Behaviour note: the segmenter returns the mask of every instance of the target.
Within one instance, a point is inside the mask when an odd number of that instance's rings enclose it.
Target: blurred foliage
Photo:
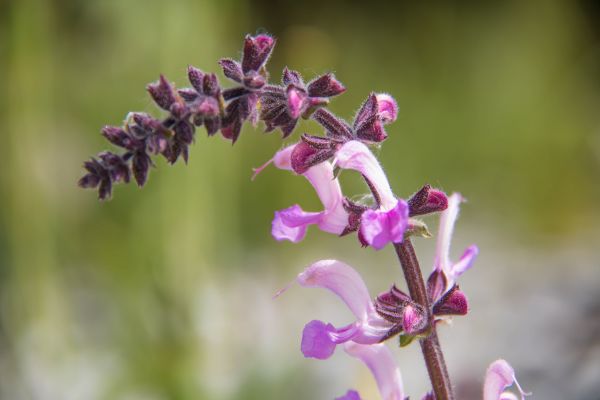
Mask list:
[[[161,73],[183,86],[187,64],[216,72],[218,57],[238,55],[244,34],[263,29],[279,38],[269,70],[275,80],[285,64],[299,70],[308,78],[331,69],[350,90],[331,104],[334,111],[349,118],[371,90],[389,92],[399,101],[401,118],[387,129],[390,137],[381,150],[381,159],[398,194],[405,197],[427,182],[449,191],[459,190],[469,198],[474,224],[536,238],[593,230],[598,217],[600,153],[600,52],[599,9],[593,2],[547,1],[395,3],[258,1],[16,0],[0,3],[0,117],[3,122],[0,177],[0,396],[13,399],[38,398],[308,398],[294,363],[276,375],[251,367],[224,391],[200,378],[213,368],[214,354],[199,338],[198,320],[211,324],[198,309],[198,292],[252,267],[258,275],[299,266],[302,252],[314,245],[335,246],[335,238],[314,234],[301,247],[275,243],[268,234],[273,210],[299,203],[319,207],[310,187],[301,180],[271,169],[250,183],[251,168],[268,159],[281,144],[278,135],[263,135],[260,130],[246,129],[235,147],[217,137],[208,139],[200,129],[187,166],[159,163],[142,192],[133,186],[117,188],[113,201],[99,205],[94,194],[76,188],[82,160],[107,147],[98,131],[105,124],[118,124],[128,111],[154,111],[144,87]],[[364,193],[360,180],[341,176],[349,193]],[[244,321],[231,321],[232,341],[244,335]],[[314,133],[317,126],[307,121],[301,129]],[[355,246],[354,239],[346,238],[343,246]],[[65,387],[74,395],[62,397]]]

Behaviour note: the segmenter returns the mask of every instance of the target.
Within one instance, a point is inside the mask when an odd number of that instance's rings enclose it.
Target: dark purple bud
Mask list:
[[[371,93],[361,106],[354,119],[353,126],[355,130],[366,124],[371,118],[376,117],[377,113],[377,101],[375,93]]]
[[[138,152],[133,156],[132,163],[132,168],[133,174],[139,187],[143,187],[147,179],[148,171],[151,164],[150,157],[144,152]]]
[[[148,91],[158,106],[165,110],[170,111],[171,105],[176,101],[176,97],[172,86],[166,79],[162,74],[158,81],[154,83],[147,86]]]
[[[194,132],[195,128],[188,120],[184,120],[179,122],[175,125],[173,129],[176,134],[176,140],[187,145],[192,144],[194,137]]]
[[[192,102],[198,98],[199,96],[198,92],[194,89],[188,88],[183,88],[185,89],[180,89],[178,90],[178,94],[187,102]]]
[[[308,170],[311,167],[327,160],[334,155],[335,151],[331,149],[316,149],[305,142],[301,141],[294,148],[291,155],[291,165],[293,170],[298,174],[302,174]]]
[[[236,99],[246,95],[250,93],[246,88],[242,87],[237,87],[235,88],[227,89],[223,91],[223,99],[227,101]]]
[[[217,100],[212,97],[204,97],[195,104],[193,108],[193,112],[201,115],[207,117],[215,117],[219,115],[220,109]]]
[[[266,63],[272,51],[275,44],[275,38],[265,34],[259,34],[261,35],[253,36],[247,35],[245,39],[242,63],[242,69],[244,73],[251,71],[259,71],[262,66]]]
[[[112,181],[108,178],[104,178],[100,181],[100,185],[98,191],[98,198],[101,200],[109,200],[112,194]]]
[[[188,66],[188,78],[190,82],[196,91],[200,93],[203,93],[203,82],[205,75],[202,71],[192,66]]]
[[[287,105],[289,114],[293,119],[297,119],[303,114],[306,109],[308,104],[307,99],[308,96],[305,90],[291,84],[287,88],[286,92],[287,94]]]
[[[217,76],[213,73],[209,74],[206,74],[204,77],[203,87],[204,91],[203,93],[206,95],[216,97],[219,95],[221,90],[218,81]]]
[[[427,282],[427,289],[430,300],[434,304],[437,300],[442,294],[446,288],[447,284],[447,278],[442,270],[435,269],[430,275]]]
[[[338,118],[333,114],[327,110],[321,108],[314,112],[313,116],[311,117],[315,120],[325,128],[328,136],[338,139],[352,140],[353,136],[352,129],[342,120]]]
[[[344,198],[343,205],[344,208],[348,214],[348,224],[340,235],[340,236],[344,236],[352,232],[357,231],[360,226],[361,216],[368,208],[367,206],[361,205],[357,203],[353,202],[347,198]],[[364,248],[367,245],[365,240]]]
[[[338,81],[332,73],[329,73],[315,79],[308,84],[308,93],[310,97],[330,97],[338,95],[342,93],[346,90],[344,86]]]
[[[335,149],[337,143],[332,140],[332,139],[325,137],[316,136],[307,134],[303,134],[300,139],[305,143],[316,149],[328,149],[332,150]]]
[[[239,137],[240,131],[241,133],[241,128],[242,124],[240,120],[236,118],[225,125],[225,123],[221,128],[221,132],[224,138],[232,141],[232,144],[236,144],[235,143]]]
[[[416,216],[445,210],[448,206],[448,199],[445,193],[439,190],[431,188],[431,186],[427,184],[417,192],[411,196],[408,201],[409,209],[409,216]]]
[[[289,70],[286,66],[283,71],[282,82],[284,86],[293,85],[300,87],[304,87],[305,86],[303,80],[301,76],[297,71],[291,70]]]
[[[130,174],[129,167],[125,160],[120,156],[116,154],[109,152],[104,152],[99,155],[102,163],[105,167],[110,178],[111,182],[123,182],[128,183],[130,179]]]
[[[206,129],[209,136],[213,136],[220,128],[220,119],[216,117],[214,118],[205,118],[204,120],[204,124]]]
[[[250,89],[259,89],[263,87],[265,85],[266,81],[265,77],[263,76],[259,73],[254,71],[250,71],[244,76],[243,81],[244,86]]]
[[[243,78],[244,74],[240,65],[238,62],[228,58],[224,58],[219,61],[219,63],[223,70],[224,75],[230,79],[239,83],[242,83]]]
[[[100,182],[100,177],[92,173],[89,173],[85,175],[78,181],[78,186],[82,188],[96,188]]]
[[[468,302],[464,293],[459,289],[458,285],[454,285],[451,289],[446,292],[433,306],[433,312],[435,316],[454,315],[466,315],[468,312]]]
[[[371,142],[378,143],[383,141],[387,138],[387,134],[384,129],[382,123],[374,116],[369,119],[365,124],[360,127],[360,129],[356,130],[356,134],[357,138],[363,141],[367,142]]]
[[[117,146],[125,148],[129,148],[131,143],[131,139],[127,133],[123,129],[119,127],[109,126],[105,126],[102,130],[102,134],[108,141]]]
[[[378,106],[376,94],[371,93],[359,110],[355,118],[353,125],[357,138],[369,142],[381,142],[387,138],[387,135],[383,127],[383,124],[378,117]]]
[[[179,102],[174,102],[171,106],[170,110],[171,116],[175,118],[176,120],[180,120],[184,119],[188,117],[190,113],[190,110],[188,106],[183,103]]]

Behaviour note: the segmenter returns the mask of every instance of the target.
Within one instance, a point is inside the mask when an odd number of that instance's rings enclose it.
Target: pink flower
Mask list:
[[[483,400],[518,400],[516,399],[524,400],[525,396],[531,395],[529,393],[525,393],[516,380],[514,370],[505,360],[499,359],[491,364],[488,368],[486,373],[483,392]],[[513,384],[516,386],[519,392],[519,397],[510,392],[504,391],[505,389]]]
[[[324,207],[324,211],[314,212],[306,212],[297,204],[286,209],[275,212],[275,217],[272,223],[272,236],[278,240],[289,240],[296,243],[303,239],[309,225],[315,224],[323,231],[340,235],[348,224],[348,215],[343,206],[343,197],[338,179],[334,177],[333,167],[330,162],[326,161],[309,168],[302,174],[314,187]],[[293,145],[279,151],[272,160],[273,164],[278,168],[286,170],[292,170],[292,152],[297,145]],[[257,170],[258,172],[269,163]]]
[[[329,290],[341,298],[356,317],[356,321],[348,325],[338,329],[332,325],[316,320],[309,322],[304,328],[301,347],[303,354],[307,357],[326,359],[332,355],[337,345],[351,340],[363,344],[372,344],[377,343],[384,337],[393,325],[381,317],[376,311],[366,286],[360,275],[351,267],[339,261],[333,260],[321,260],[311,265],[296,278],[298,282],[302,287],[324,288]]]
[[[390,337],[390,332],[399,333],[404,325],[414,326],[414,315],[410,311],[405,325],[400,314],[400,321],[390,321],[380,315],[371,299],[367,287],[359,274],[351,267],[339,261],[333,260],[321,260],[311,265],[297,277],[297,282],[303,287],[326,288],[341,298],[356,317],[356,321],[340,328],[335,328],[332,324],[328,324],[318,320],[313,320],[305,326],[302,337],[301,350],[305,356],[320,359],[327,359],[333,354],[336,345],[351,341],[356,343],[368,345],[378,343]]]
[[[448,207],[441,215],[434,264],[434,273],[443,272],[447,280],[446,285],[443,291],[453,286],[460,275],[461,275],[471,267],[479,251],[476,245],[469,246],[457,262],[452,262],[449,257],[450,244],[455,223],[458,216],[460,203],[464,201],[463,197],[458,193],[453,193],[448,199]]]
[[[392,191],[386,176],[379,162],[366,145],[359,141],[351,140],[341,146],[335,155],[335,165],[345,169],[351,169],[360,172],[367,181],[374,196],[377,204],[377,209],[367,209],[362,215],[360,223],[360,233],[361,239],[378,250],[383,248],[388,243],[399,243],[403,241],[405,231],[408,225],[409,209],[407,202],[396,198]]]
[[[344,350],[350,355],[360,360],[368,367],[376,381],[382,400],[404,400],[405,398],[401,373],[397,365],[389,348],[385,344],[363,345],[352,342],[344,343]],[[349,391],[342,399],[348,400],[361,399],[356,391]]]

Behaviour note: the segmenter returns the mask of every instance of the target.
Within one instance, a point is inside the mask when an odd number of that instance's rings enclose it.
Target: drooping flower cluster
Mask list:
[[[140,187],[146,183],[149,170],[153,165],[151,156],[162,155],[171,165],[181,158],[187,163],[189,152],[189,147],[195,140],[196,127],[204,126],[209,137],[220,131],[223,137],[235,143],[238,139],[244,123],[248,121],[255,124],[260,120],[264,121],[266,133],[280,127],[284,138],[291,134],[299,118],[309,118],[314,111],[328,104],[330,98],[345,92],[344,86],[330,73],[317,77],[306,85],[299,73],[287,69],[283,71],[282,86],[269,84],[266,64],[277,41],[271,36],[264,33],[254,36],[246,35],[241,61],[225,58],[219,60],[224,76],[238,85],[231,88],[222,88],[215,74],[204,72],[192,66],[188,67],[188,77],[191,87],[178,89],[162,75],[157,82],[148,85],[147,90],[157,106],[168,115],[158,119],[146,113],[134,112],[128,114],[122,126],[107,126],[102,129],[103,136],[112,144],[122,149],[122,153],[104,152],[84,163],[86,173],[79,181],[79,186],[86,188],[97,188],[100,200],[111,198],[113,184],[121,182],[128,183],[132,174]]]
[[[457,262],[451,262],[449,255],[451,237],[463,197],[457,193],[449,195],[426,184],[406,200],[395,195],[383,169],[370,147],[387,139],[386,125],[398,119],[397,102],[387,93],[370,93],[357,112],[351,124],[326,109],[330,99],[343,93],[347,89],[329,72],[306,83],[299,73],[286,67],[282,72],[281,84],[270,83],[266,66],[276,42],[271,35],[246,36],[241,60],[224,58],[219,61],[224,76],[236,84],[230,88],[222,88],[215,74],[203,72],[191,65],[187,70],[191,87],[178,89],[163,76],[147,87],[149,94],[166,116],[158,119],[144,112],[129,112],[122,126],[105,126],[102,135],[113,145],[121,149],[121,153],[104,151],[84,163],[85,174],[78,182],[82,188],[97,188],[100,200],[110,199],[114,183],[129,183],[132,176],[140,187],[146,183],[153,156],[163,156],[171,165],[181,158],[187,163],[196,128],[204,125],[209,137],[219,133],[233,144],[237,141],[245,122],[255,125],[262,120],[267,133],[279,128],[284,139],[292,134],[300,119],[313,119],[323,128],[323,135],[304,133],[297,142],[278,151],[271,160],[255,170],[255,176],[270,164],[305,177],[314,188],[323,206],[320,211],[305,211],[298,203],[275,212],[271,232],[275,239],[298,243],[306,236],[309,226],[315,225],[322,231],[342,236],[356,232],[360,245],[380,250],[392,244],[400,257],[411,236],[431,236],[425,223],[416,217],[441,212],[434,266],[425,286],[418,263],[413,263],[415,277],[406,279],[411,296],[394,285],[373,299],[359,273],[347,264],[336,260],[321,260],[306,268],[295,280],[303,287],[328,289],[342,300],[354,315],[355,320],[340,328],[316,319],[305,324],[300,345],[303,356],[323,360],[329,358],[339,344],[350,355],[365,363],[375,378],[382,398],[386,400],[405,400],[401,374],[385,341],[398,335],[401,347],[410,344],[414,339],[427,340],[435,335],[436,325],[457,315],[466,315],[469,307],[466,295],[458,288],[457,279],[471,267],[478,253],[476,245],[469,246]],[[515,383],[523,400],[525,394],[516,381],[512,367],[506,361],[498,360],[489,367],[485,380],[483,400],[515,400],[517,396],[504,390]],[[369,190],[372,201],[354,201],[343,193],[337,171],[350,170],[360,174]],[[340,400],[361,400],[358,392],[350,389]],[[435,400],[434,391],[424,395],[423,400]],[[433,389],[439,389],[440,383],[432,379]],[[422,290],[415,286],[419,280]]]

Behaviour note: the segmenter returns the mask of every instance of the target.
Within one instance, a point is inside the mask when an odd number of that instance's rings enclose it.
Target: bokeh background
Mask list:
[[[403,279],[392,250],[360,249],[355,237],[338,238],[312,229],[303,244],[277,243],[269,235],[272,212],[298,202],[308,209],[320,207],[311,187],[302,179],[271,168],[251,183],[251,168],[267,160],[281,145],[280,137],[247,127],[235,147],[218,137],[208,139],[200,129],[187,167],[180,163],[170,168],[160,159],[145,188],[118,186],[113,201],[99,204],[94,193],[76,188],[83,160],[108,147],[98,132],[105,123],[118,125],[128,111],[155,111],[144,88],[161,73],[183,86],[187,64],[217,72],[217,58],[239,56],[244,34],[268,31],[279,39],[269,69],[276,80],[285,64],[309,77],[333,70],[349,91],[332,102],[331,110],[350,118],[370,90],[391,92],[400,105],[400,115],[379,155],[397,194],[405,197],[427,182],[449,191],[461,191],[467,198],[454,240],[454,257],[473,241],[481,247],[480,259],[460,283],[470,298],[472,313],[440,331],[450,371],[461,399],[478,399],[486,366],[499,356],[511,361],[523,386],[539,399],[600,399],[600,211],[600,8],[595,1],[550,0],[544,1],[388,3],[383,2],[295,1],[6,0],[0,3],[0,156],[0,395],[1,399],[331,399],[354,387],[370,400],[379,397],[367,368],[340,351],[327,362],[304,359],[298,349],[302,325],[315,317],[341,324],[352,318],[343,305],[327,292],[294,287],[275,301],[271,296],[313,260],[336,257],[357,267],[374,294]],[[395,350],[409,395],[416,400],[429,388],[418,346]],[[434,239],[416,242],[425,272],[432,267]],[[341,176],[345,193],[357,195],[367,192],[360,180],[348,173]],[[321,133],[309,121],[299,131]],[[437,218],[427,218],[433,232]]]

